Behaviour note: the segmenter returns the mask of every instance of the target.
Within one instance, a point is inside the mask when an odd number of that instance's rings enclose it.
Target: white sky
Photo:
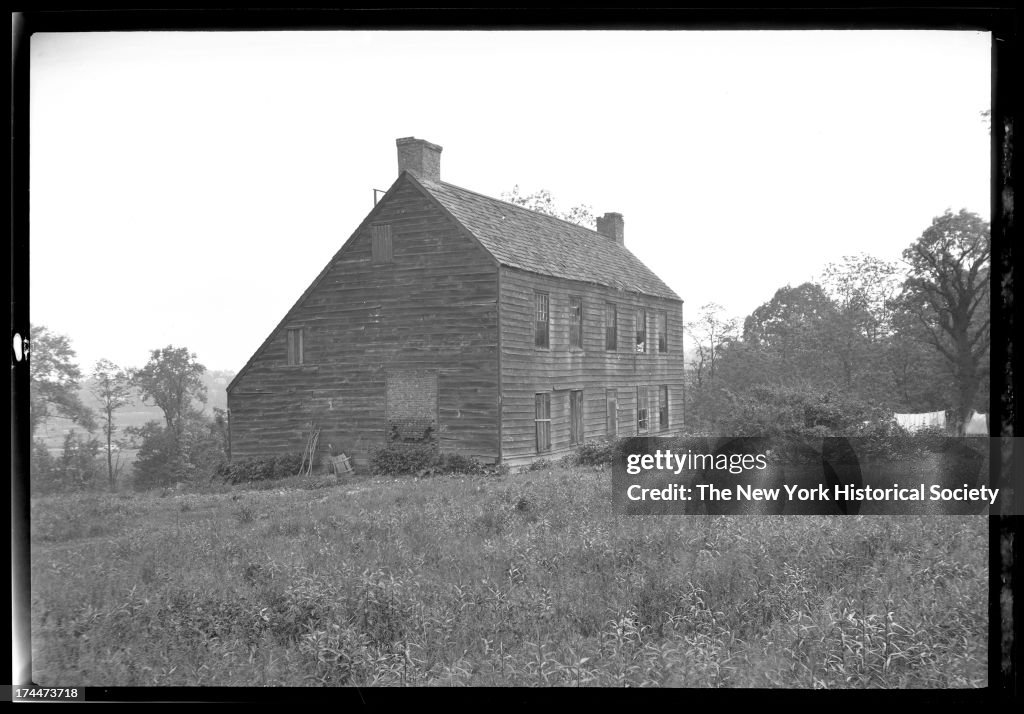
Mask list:
[[[208,368],[239,370],[372,207],[372,188],[387,189],[397,176],[395,138],[412,135],[443,145],[441,179],[495,197],[519,184],[524,193],[546,187],[564,208],[580,203],[625,214],[626,244],[686,301],[685,319],[713,300],[741,319],[786,284],[804,282],[843,255],[863,252],[894,260],[945,208],[967,208],[988,218],[990,201],[989,135],[979,113],[990,106],[990,34],[973,32],[906,31],[688,32],[665,31],[379,32],[96,33],[36,34],[31,45],[30,319],[69,336],[86,373],[101,356],[136,367],[158,346],[188,346]]]

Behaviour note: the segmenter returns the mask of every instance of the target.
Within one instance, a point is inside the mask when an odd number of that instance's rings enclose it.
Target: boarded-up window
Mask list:
[[[385,437],[388,443],[436,443],[439,437],[437,426],[438,402],[438,373],[434,370],[388,370],[385,375],[385,410],[387,425]]]
[[[617,310],[615,304],[611,303],[605,303],[605,310],[604,320],[605,328],[605,336],[606,350],[617,350]]]
[[[669,393],[667,385],[662,385],[659,389],[659,430],[663,431],[669,429]]]
[[[570,296],[569,300],[570,310],[570,348],[583,349],[583,344],[582,334],[583,330],[583,311],[582,298],[578,296]]]
[[[583,390],[572,390],[570,393],[570,445],[576,445],[581,444],[583,439]]]
[[[617,422],[617,393],[615,389],[608,389],[606,392],[606,428],[608,436],[616,436],[618,431]]]
[[[288,365],[301,365],[304,361],[304,330],[300,328],[287,329],[287,361]]]
[[[649,398],[647,386],[637,387],[637,433],[643,433],[649,431]]]
[[[647,353],[647,313],[645,309],[638,309],[636,313],[636,353]]]
[[[549,451],[551,447],[550,393],[535,394],[535,412],[536,442],[537,452],[541,453]]]
[[[547,349],[549,346],[549,331],[550,324],[549,295],[545,293],[535,293],[535,346],[541,348]]]
[[[390,224],[376,224],[372,226],[372,261],[376,264],[389,263],[393,261],[392,233]]]
[[[668,353],[668,339],[667,316],[667,311],[658,311],[657,317],[658,349],[659,353]]]

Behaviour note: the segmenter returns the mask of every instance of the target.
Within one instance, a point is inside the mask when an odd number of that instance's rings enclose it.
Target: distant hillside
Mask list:
[[[163,412],[157,407],[143,402],[136,393],[132,403],[116,411],[114,420],[119,430],[129,426],[139,427],[152,420],[163,422]],[[235,375],[233,371],[207,371],[203,376],[203,382],[207,389],[207,402],[203,409],[206,414],[212,414],[214,407],[227,409],[226,388]],[[69,420],[60,418],[52,418],[37,429],[36,437],[42,439],[50,449],[62,447],[65,434],[71,429],[82,432],[82,428]],[[84,380],[80,392],[80,396],[84,404],[95,411],[99,411],[99,402],[93,394],[91,388],[93,384],[91,380]],[[97,437],[102,434],[101,429],[96,430]]]

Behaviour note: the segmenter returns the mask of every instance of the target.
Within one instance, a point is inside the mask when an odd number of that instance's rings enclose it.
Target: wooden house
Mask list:
[[[681,427],[684,417],[683,300],[625,247],[623,216],[611,212],[598,219],[596,231],[440,181],[440,147],[411,137],[397,140],[399,177],[227,387],[232,459],[302,451],[312,431],[319,430],[320,449],[347,453],[361,466],[373,449],[388,444],[424,443],[481,460],[514,464],[563,455],[584,442],[612,435],[666,434]]]

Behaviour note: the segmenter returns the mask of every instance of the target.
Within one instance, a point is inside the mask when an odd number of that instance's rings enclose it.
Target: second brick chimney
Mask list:
[[[440,155],[442,151],[442,147],[414,137],[405,137],[396,140],[398,155],[398,161],[399,175],[404,171],[408,171],[418,179],[423,179],[436,182],[440,182]]]
[[[603,217],[596,218],[596,224],[597,232],[607,237],[620,245],[624,245],[624,220],[621,213],[605,213]]]

